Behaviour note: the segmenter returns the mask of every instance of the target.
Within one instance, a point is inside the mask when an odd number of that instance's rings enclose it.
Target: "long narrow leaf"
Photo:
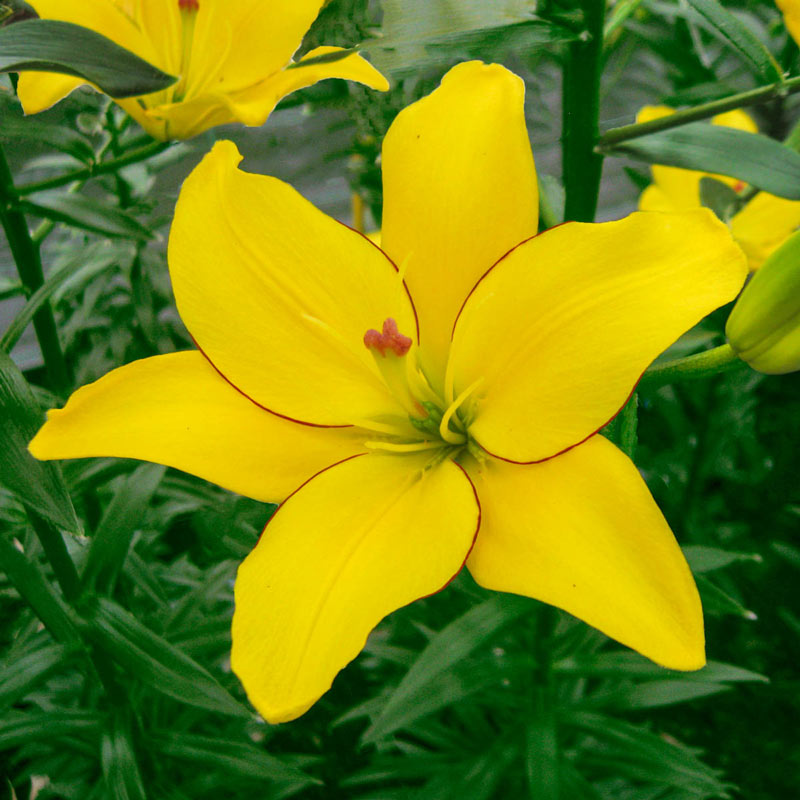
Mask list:
[[[82,78],[113,97],[122,98],[138,96],[165,89],[176,82],[177,78],[167,74],[98,33],[71,23],[54,20],[35,19],[18,22],[0,29],[0,72],[16,72],[29,70],[57,72]]]

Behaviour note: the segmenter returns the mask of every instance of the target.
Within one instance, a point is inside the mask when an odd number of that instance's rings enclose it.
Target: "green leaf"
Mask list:
[[[410,711],[433,682],[493,636],[506,625],[531,611],[533,603],[528,599],[511,595],[497,595],[470,610],[434,636],[407,673],[391,696],[380,714],[363,736],[364,742],[373,742],[384,737],[409,721]]]
[[[0,750],[7,749],[25,744],[58,739],[69,745],[71,740],[93,738],[99,733],[99,717],[94,712],[58,710],[56,711],[8,714],[0,720]]]
[[[143,464],[121,483],[106,510],[92,538],[82,579],[84,589],[90,591],[95,588],[102,592],[111,591],[130,548],[134,533],[140,525],[151,500],[164,475],[166,467],[154,464]]]
[[[78,639],[69,608],[44,575],[38,563],[17,548],[5,532],[0,531],[0,571],[5,572],[11,582],[19,593],[29,604],[34,612],[55,638],[62,642],[72,642]]]
[[[68,647],[58,644],[51,643],[30,652],[5,664],[0,671],[0,711],[8,709],[15,703],[26,696],[30,690],[46,679],[55,670],[65,664],[71,651]]]
[[[65,265],[51,274],[40,288],[31,296],[0,339],[0,350],[10,353],[39,309],[45,305],[60,289],[65,283],[77,273],[89,267],[88,273],[94,275],[116,264],[118,254],[113,251],[102,252],[104,243],[96,243],[95,247],[84,248]]]
[[[708,546],[690,545],[682,548],[685,556],[691,568],[693,573],[702,573],[720,569],[739,562],[752,562],[761,563],[763,559],[759,554],[734,552]]]
[[[35,19],[19,22],[0,29],[0,72],[17,72],[29,70],[55,72],[79,77],[96,86],[111,97],[124,98],[139,96],[166,89],[177,81],[176,77],[167,74],[98,33],[71,23],[54,20]]]
[[[147,800],[147,796],[142,780],[131,735],[130,726],[122,721],[123,709],[114,709],[110,728],[103,731],[101,742],[101,760],[106,789],[109,797],[118,800]]]
[[[758,616],[755,612],[745,607],[742,603],[703,574],[696,574],[695,579],[705,611],[711,614],[722,615],[731,614],[752,621],[758,620]]]
[[[312,785],[320,785],[321,781],[306,774],[296,767],[266,752],[262,748],[243,742],[232,741],[228,738],[196,735],[180,732],[163,731],[152,733],[152,740],[158,752],[174,759],[196,764],[203,768],[214,766],[226,774],[240,776],[244,778],[290,783],[299,791]]]
[[[186,704],[228,715],[251,718],[252,713],[235,699],[202,667],[167,641],[146,627],[128,612],[110,600],[103,598],[88,599],[82,610],[86,621],[85,636],[111,656],[118,664],[144,683],[164,694]]]
[[[782,71],[769,51],[741,20],[715,0],[687,0],[690,5],[717,31],[722,39],[727,42],[749,62],[765,83],[780,83],[783,79]]]
[[[743,205],[742,197],[732,188],[721,181],[709,176],[705,176],[700,179],[699,189],[701,205],[712,210],[718,218],[728,224]]]
[[[72,193],[59,193],[38,198],[36,202],[25,200],[18,202],[20,210],[40,217],[69,225],[77,228],[112,237],[120,237],[144,241],[154,238],[154,234],[130,214],[118,208],[80,194]]]
[[[689,672],[679,672],[667,669],[656,664],[635,652],[627,651],[612,651],[599,653],[587,653],[562,659],[552,666],[555,674],[587,677],[617,679],[655,678],[660,679],[680,677],[682,681],[719,683],[728,682],[769,682],[766,677],[742,668],[720,662],[710,661],[700,670]]]
[[[676,680],[658,680],[638,684],[634,686],[611,691],[609,701],[602,704],[620,710],[636,710],[674,705],[690,701],[728,691],[733,688],[720,683]]]
[[[43,415],[26,380],[7,354],[0,349],[0,442],[0,481],[17,495],[21,502],[58,526],[77,533],[81,529],[58,466],[53,463],[36,461],[27,451],[27,446],[43,422]]]
[[[672,129],[626,141],[605,151],[612,155],[622,154],[653,164],[661,164],[734,177],[771,194],[793,200],[800,200],[800,154],[768,137],[727,127],[696,122]]]
[[[3,140],[18,141],[46,146],[64,153],[87,165],[94,162],[95,154],[91,145],[82,134],[73,128],[29,117],[25,118],[12,114],[5,113],[0,119],[0,136]]]

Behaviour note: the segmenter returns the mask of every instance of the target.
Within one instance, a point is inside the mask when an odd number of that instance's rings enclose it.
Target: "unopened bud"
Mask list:
[[[773,252],[755,274],[738,299],[726,325],[726,333],[731,346],[740,358],[757,371],[768,374],[782,374],[800,370],[800,230]]]

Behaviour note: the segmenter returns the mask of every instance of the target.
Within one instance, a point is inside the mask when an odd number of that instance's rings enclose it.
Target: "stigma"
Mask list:
[[[387,318],[382,325],[382,333],[374,329],[370,329],[365,333],[363,341],[368,350],[379,352],[385,358],[389,350],[399,357],[405,356],[411,347],[412,339],[400,333],[396,321],[392,318]]]

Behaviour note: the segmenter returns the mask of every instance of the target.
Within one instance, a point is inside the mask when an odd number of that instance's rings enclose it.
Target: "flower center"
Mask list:
[[[387,387],[406,412],[405,416],[397,415],[375,420],[363,420],[356,424],[382,436],[366,442],[368,447],[393,452],[413,452],[430,449],[439,450],[453,458],[459,450],[471,445],[466,425],[457,412],[463,403],[476,387],[477,382],[448,405],[434,391],[420,367],[412,339],[401,333],[394,318],[384,320],[381,331],[370,329],[364,335],[364,344],[371,353]]]

